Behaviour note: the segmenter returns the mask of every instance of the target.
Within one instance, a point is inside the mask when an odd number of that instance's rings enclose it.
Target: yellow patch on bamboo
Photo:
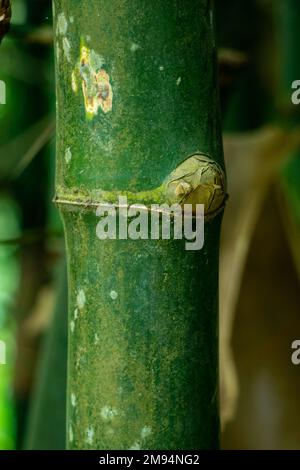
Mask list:
[[[80,77],[86,113],[89,118],[92,118],[98,114],[99,107],[105,114],[112,110],[113,96],[113,92],[108,73],[103,69],[104,59],[92,49],[91,50],[85,46],[81,46],[79,63],[72,73],[72,88],[75,93],[78,89],[76,76]]]

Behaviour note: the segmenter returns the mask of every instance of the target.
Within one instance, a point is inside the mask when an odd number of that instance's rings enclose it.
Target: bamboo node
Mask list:
[[[192,155],[182,162],[171,174],[166,183],[166,197],[168,202],[173,204],[178,203],[182,205],[191,203],[194,207],[197,204],[204,204],[205,215],[211,216],[218,212],[224,206],[226,198],[226,191],[225,174],[221,167],[206,154],[197,153]]]

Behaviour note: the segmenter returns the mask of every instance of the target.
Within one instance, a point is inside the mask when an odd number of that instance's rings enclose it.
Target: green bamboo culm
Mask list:
[[[62,214],[66,238],[69,285],[69,333],[67,411],[67,448],[72,449],[211,449],[219,446],[218,375],[218,260],[219,236],[225,187],[216,72],[216,55],[211,2],[206,0],[158,0],[150,2],[143,0],[54,0],[54,17],[57,97],[57,157],[56,200]],[[189,200],[205,203],[209,220],[205,225],[205,243],[200,251],[185,250],[185,240],[116,239],[99,240],[96,234],[97,223],[96,206],[105,202],[117,202],[119,194],[128,195],[128,201],[148,204]]]

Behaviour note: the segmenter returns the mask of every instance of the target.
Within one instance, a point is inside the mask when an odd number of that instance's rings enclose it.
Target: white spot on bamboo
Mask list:
[[[80,289],[77,296],[77,305],[80,311],[81,310],[84,308],[86,301],[86,297],[84,292],[83,289]]]
[[[113,289],[110,293],[110,296],[112,300],[116,300],[118,297],[118,293],[115,291]]]
[[[62,41],[63,51],[64,49],[64,54],[68,62],[72,61],[71,60],[70,52],[71,46],[69,40],[68,41],[67,37],[64,37]]]
[[[104,64],[105,64],[105,60],[103,56],[97,53],[92,49],[91,49],[89,53],[90,55],[90,64],[92,68],[96,71],[102,68],[103,68]]]
[[[69,429],[69,442],[73,442],[74,439],[72,426],[70,426]]]
[[[69,147],[68,147],[65,152],[65,160],[67,164],[69,164],[72,158],[71,148]]]
[[[75,322],[72,320],[70,323],[70,327],[72,334],[74,332],[75,326]]]
[[[74,393],[72,393],[71,396],[71,405],[74,407],[76,407],[76,397]]]
[[[71,77],[71,84],[73,92],[76,93],[78,92],[78,87],[75,73],[73,70]]]
[[[70,16],[70,23],[73,23],[74,21],[74,17],[72,16]]]
[[[98,344],[99,342],[99,337],[97,333],[96,333],[94,337],[95,341],[95,344]]]
[[[58,43],[56,45],[56,58],[58,63],[60,58],[60,51],[61,53],[60,48],[60,47]]]
[[[74,320],[76,321],[78,317],[78,308],[75,308],[74,313]]]
[[[86,431],[86,437],[87,435],[86,440],[87,444],[91,445],[93,444],[94,434],[94,429],[93,427],[89,427]]]
[[[132,52],[136,52],[139,48],[140,50],[140,45],[136,43],[132,42],[130,47],[130,51]]]
[[[135,442],[130,448],[129,450],[140,450],[141,448],[139,442]]]
[[[106,404],[101,410],[101,416],[104,421],[109,421],[113,419],[114,417],[118,415],[118,413],[116,409],[111,406],[107,406]]]
[[[176,83],[177,86],[179,86],[181,82],[182,78],[181,80],[181,77],[178,77]]]
[[[63,12],[58,15],[57,24],[57,30],[58,34],[63,35],[63,36],[66,35],[68,27],[68,25],[66,17],[64,13]]]
[[[164,66],[159,66],[159,70],[162,71],[164,70]]]
[[[148,437],[152,432],[152,431],[151,427],[147,426],[144,426],[141,431],[141,438],[144,439]]]

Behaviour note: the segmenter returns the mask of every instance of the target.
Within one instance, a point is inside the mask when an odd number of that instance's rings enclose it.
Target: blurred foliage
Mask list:
[[[14,304],[14,300],[19,284],[20,270],[17,256],[18,252],[16,245],[4,244],[0,244],[0,340],[4,342],[6,346],[6,365],[0,365],[0,449],[14,449],[16,444],[15,414],[13,404],[13,368],[15,352],[15,325],[11,315],[12,308]],[[7,239],[16,238],[20,235],[19,218],[19,210],[13,200],[4,194],[0,194],[0,226],[1,236]]]
[[[226,447],[249,448],[290,448],[296,445],[298,437],[294,416],[297,411],[295,399],[290,390],[299,385],[291,366],[289,356],[290,333],[297,328],[296,312],[299,300],[292,290],[297,281],[291,263],[300,274],[299,189],[300,108],[291,103],[291,83],[299,77],[299,65],[297,47],[299,37],[300,3],[295,0],[262,1],[258,0],[239,2],[229,0],[224,2],[217,2],[219,36],[222,48],[227,47],[244,54],[244,64],[239,68],[232,68],[231,84],[227,77],[223,105],[224,130],[231,133],[225,136],[225,153],[230,195],[231,195],[224,219],[221,252],[221,287],[220,304],[221,326],[221,364],[222,412],[225,429],[223,442]],[[278,337],[263,326],[275,321],[282,326],[283,334],[276,330]],[[265,350],[263,341],[274,350],[273,358],[270,354],[263,355]],[[260,259],[264,259],[264,277],[260,276]],[[276,409],[267,406],[267,402],[276,398]],[[283,300],[288,297],[290,301],[283,313]],[[279,231],[281,237],[270,236],[274,229]],[[280,285],[280,276],[287,276],[287,282]],[[285,351],[286,364],[282,364],[282,355]],[[261,379],[261,388],[255,389],[255,385]],[[250,345],[245,337],[252,334]],[[281,242],[281,253],[276,254]],[[269,241],[265,232],[269,228]],[[276,284],[277,292],[271,295]],[[279,320],[284,313],[284,322]],[[263,405],[267,409],[263,415]],[[258,238],[260,245],[254,243]],[[288,422],[291,427],[287,433]],[[232,334],[234,341],[232,350]]]
[[[66,437],[66,397],[67,335],[68,331],[67,324],[67,313],[68,309],[67,300],[67,276],[65,262],[64,260],[59,269],[57,280],[58,295],[54,314],[44,346],[40,357],[33,395],[26,437],[24,447],[30,450],[54,450],[65,449]]]
[[[11,30],[2,43],[0,48],[1,66],[1,78],[6,84],[6,106],[0,106],[0,188],[11,198],[18,209],[19,234],[8,233],[5,229],[7,222],[0,218],[0,248],[10,249],[18,247],[18,256],[15,260],[18,268],[19,288],[14,294],[14,300],[7,310],[7,316],[12,319],[6,332],[0,330],[0,339],[10,333],[10,337],[15,337],[16,346],[13,361],[10,354],[10,366],[1,367],[0,371],[9,375],[10,384],[15,386],[11,394],[11,405],[14,394],[15,411],[11,415],[11,429],[15,428],[13,415],[16,416],[17,441],[13,438],[13,446],[21,447],[23,441],[32,386],[41,344],[49,319],[51,304],[43,293],[46,286],[51,286],[55,273],[54,269],[62,246],[57,241],[62,235],[62,228],[58,214],[52,202],[54,191],[54,156],[55,148],[54,133],[55,119],[54,115],[55,103],[54,68],[52,41],[51,0],[14,0],[13,5]],[[0,400],[0,410],[13,410]],[[4,271],[8,281],[9,270]],[[0,268],[7,269],[3,262]]]

